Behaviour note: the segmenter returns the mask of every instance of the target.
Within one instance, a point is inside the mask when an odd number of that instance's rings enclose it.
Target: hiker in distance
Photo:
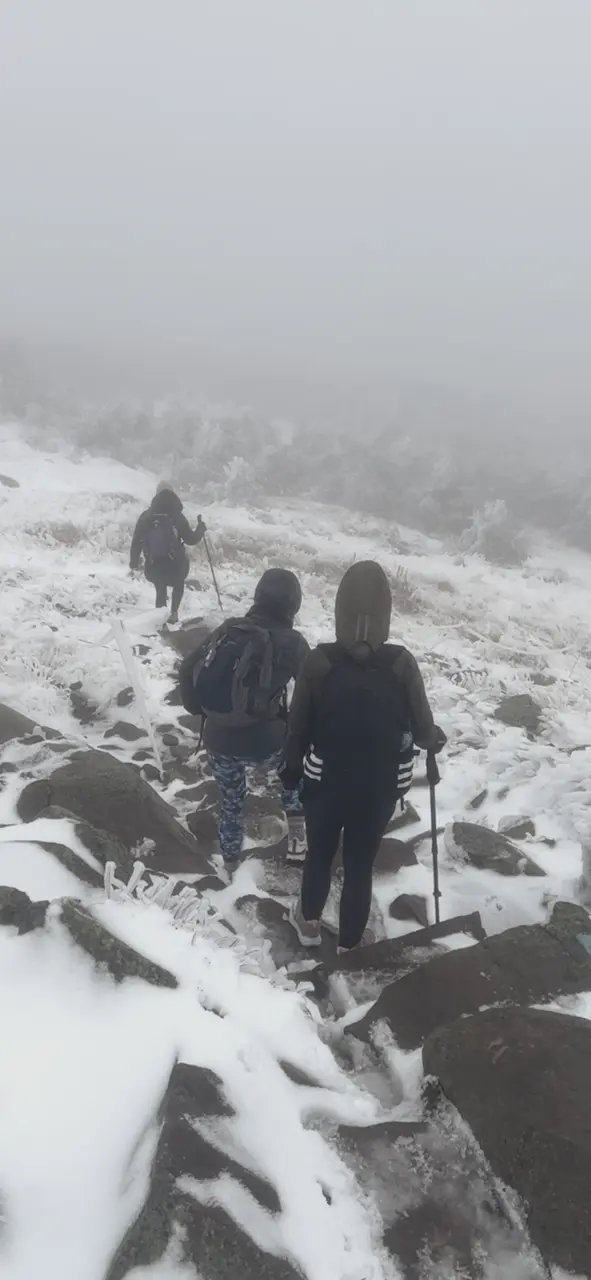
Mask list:
[[[285,788],[297,788],[303,775],[302,793],[308,849],[304,866],[300,900],[291,907],[290,919],[302,945],[312,947],[321,944],[321,918],[330,890],[332,867],[342,833],[344,878],[340,907],[338,944],[340,953],[375,940],[367,926],[371,908],[373,864],[382,839],[399,800],[411,787],[415,745],[437,753],[446,743],[445,735],[435,724],[417,662],[403,645],[388,644],[392,607],[391,589],[383,569],[373,561],[355,563],[343,577],[336,596],[336,642],[320,645],[306,658],[296,684],[289,715],[289,730],[280,777]]]
[[[130,572],[139,570],[140,560],[143,554],[145,578],[156,588],[156,608],[166,607],[168,603],[168,589],[172,588],[171,610],[168,622],[176,625],[190,565],[185,545],[196,546],[204,537],[206,526],[199,515],[196,529],[192,530],[184,513],[182,501],[168,481],[160,481],[149,508],[140,515],[133,535],[130,553]]]
[[[179,680],[182,702],[190,713],[203,715],[203,742],[210,767],[221,793],[219,840],[224,861],[230,869],[240,862],[244,835],[243,804],[246,795],[246,766],[254,766],[271,776],[280,765],[287,732],[287,707],[286,692],[289,682],[297,676],[310,647],[293,625],[301,605],[302,593],[298,579],[291,571],[275,568],[265,571],[255,590],[253,604],[245,617],[226,621],[181,663]],[[298,780],[292,790],[283,788],[283,801],[286,812],[301,812]]]

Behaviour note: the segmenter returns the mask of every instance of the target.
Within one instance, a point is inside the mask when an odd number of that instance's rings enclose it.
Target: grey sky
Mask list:
[[[353,371],[360,376],[390,372],[494,387],[503,384],[591,400],[591,3],[587,0],[1,0],[0,16],[0,331],[115,339],[197,340],[213,349],[275,365]]]

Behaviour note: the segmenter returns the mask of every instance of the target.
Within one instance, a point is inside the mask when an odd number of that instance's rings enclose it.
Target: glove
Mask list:
[[[129,575],[133,578],[135,578],[139,573],[139,567],[130,565],[129,570]]]
[[[201,515],[199,515],[196,530],[196,534],[197,532],[202,539],[207,531],[207,527],[203,520]]]
[[[285,792],[294,792],[299,790],[301,782],[301,773],[295,773],[293,769],[289,769],[288,765],[284,762],[279,767],[277,771],[282,787]]]
[[[439,726],[435,726],[436,734],[436,741],[433,750],[437,755],[444,748],[447,743],[447,737],[444,732]]]

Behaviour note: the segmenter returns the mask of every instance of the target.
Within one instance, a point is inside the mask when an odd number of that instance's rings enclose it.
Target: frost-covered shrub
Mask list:
[[[391,583],[393,607],[394,612],[405,614],[416,613],[420,611],[420,598],[417,589],[412,583],[405,568],[399,565]]]
[[[461,536],[459,544],[460,550],[480,554],[491,563],[506,567],[522,565],[528,556],[528,545],[526,537],[510,518],[505,501],[501,499],[486,504],[482,510],[477,512],[470,525]]]

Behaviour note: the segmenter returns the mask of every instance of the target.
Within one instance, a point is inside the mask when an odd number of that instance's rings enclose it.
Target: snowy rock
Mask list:
[[[135,699],[135,694],[132,686],[128,686],[119,692],[115,700],[118,707],[123,709],[131,705]]]
[[[478,938],[485,936],[479,913],[475,912],[469,915],[456,917],[394,939],[383,939],[370,946],[362,946],[335,958],[332,969],[340,973],[354,973],[374,971],[397,978],[413,969],[418,964],[426,964],[430,957],[438,953],[437,940],[455,934],[465,933]],[[361,1024],[355,1023],[355,1029]]]
[[[105,739],[118,738],[124,741],[133,742],[138,740],[147,736],[145,729],[140,728],[131,722],[127,721],[119,721],[110,728],[104,734]]]
[[[0,473],[0,483],[3,487],[10,488],[20,488],[19,482],[9,476]]]
[[[49,905],[48,901],[35,902],[31,901],[27,894],[15,888],[7,886],[0,886],[0,927],[11,927],[16,928],[19,935],[25,934],[44,926],[47,909]]]
[[[77,754],[71,761],[54,772],[47,778],[33,781],[22,792],[18,802],[18,811],[22,821],[30,821],[52,804],[69,811],[92,826],[113,836],[130,852],[140,849],[144,841],[151,841],[151,848],[142,854],[143,860],[150,869],[168,873],[205,872],[210,869],[206,854],[177,820],[174,810],[140,777],[133,767],[99,752],[88,751]]]
[[[483,789],[468,803],[468,808],[474,811],[479,810],[488,798],[488,789]]]
[[[478,869],[493,871],[504,876],[515,876],[522,874],[529,876],[544,876],[544,871],[540,868],[504,835],[490,830],[486,827],[471,823],[455,822],[445,830],[445,848],[450,857],[469,862]]]
[[[359,1039],[368,1040],[372,1029],[381,1018],[387,1020],[401,1048],[416,1048],[440,1026],[446,1026],[464,1016],[477,1013],[481,1007],[496,1004],[526,1006],[562,995],[591,991],[591,956],[579,940],[580,934],[589,934],[591,922],[584,909],[570,904],[558,903],[547,925],[520,926],[489,938],[474,947],[452,951],[431,960],[387,987],[367,1015],[350,1029]]]
[[[434,1033],[423,1048],[424,1069],[439,1079],[446,1094],[467,1121],[498,1177],[517,1191],[525,1203],[530,1232],[546,1261],[578,1275],[587,1274],[591,1255],[591,1099],[588,1064],[591,1058],[591,1022],[545,1010],[488,1009]]]
[[[468,1135],[452,1107],[446,1103],[427,1122],[386,1122],[361,1128],[339,1126],[337,1140],[343,1157],[352,1169],[362,1187],[379,1205],[385,1227],[384,1242],[396,1264],[395,1274],[407,1280],[424,1280],[428,1277],[463,1277],[482,1280],[482,1261],[502,1258],[505,1270],[490,1272],[490,1277],[503,1274],[516,1280],[544,1280],[544,1271],[535,1266],[511,1267],[530,1252],[527,1231],[515,1212],[509,1216],[476,1142]]]
[[[38,846],[54,857],[64,867],[82,883],[93,888],[102,888],[104,883],[104,876],[92,867],[68,847],[60,843],[40,841]],[[119,862],[117,869],[121,871],[122,867]],[[131,859],[127,858],[130,864]]]
[[[529,736],[535,736],[539,733],[543,708],[528,694],[506,696],[494,712],[495,719],[509,727],[515,727],[525,730]]]
[[[390,904],[389,911],[390,917],[399,921],[416,920],[422,927],[427,928],[429,924],[427,900],[423,897],[418,895],[401,894]]]
[[[119,872],[127,878],[132,873],[135,859],[131,851],[114,836],[84,820],[80,819],[78,815],[58,805],[52,805],[35,816],[43,819],[60,820],[66,819],[72,822],[76,836],[103,868],[109,862],[113,862]],[[48,844],[47,847],[55,851],[60,845]],[[76,858],[76,864],[82,861],[72,854],[72,858]],[[78,877],[84,879],[83,874]]]
[[[216,1200],[215,1183],[233,1186],[241,1196],[249,1195],[255,1214],[265,1214],[271,1226],[281,1212],[281,1201],[272,1183],[239,1161],[235,1140],[224,1134],[225,1118],[233,1115],[223,1095],[221,1082],[212,1072],[178,1063],[174,1068],[161,1109],[162,1128],[152,1168],[149,1191],[143,1209],[122,1242],[109,1269],[106,1280],[120,1280],[161,1260],[172,1242],[179,1241],[183,1258],[197,1267],[204,1280],[298,1280],[298,1274],[288,1261],[266,1254]],[[205,1132],[202,1121],[209,1119],[216,1123]]]
[[[97,705],[84,691],[81,682],[76,682],[70,686],[69,692],[72,714],[77,721],[84,726],[91,725],[97,720],[101,718],[101,714]]]
[[[526,816],[508,816],[499,822],[499,832],[511,840],[524,840],[530,837],[535,837],[536,833],[536,829],[534,821],[530,818]]]
[[[111,933],[95,918],[92,912],[73,900],[66,900],[61,907],[60,919],[75,943],[93,959],[99,969],[108,972],[118,983],[127,978],[139,978],[155,986],[175,989],[178,981],[172,974],[144,956]]]

